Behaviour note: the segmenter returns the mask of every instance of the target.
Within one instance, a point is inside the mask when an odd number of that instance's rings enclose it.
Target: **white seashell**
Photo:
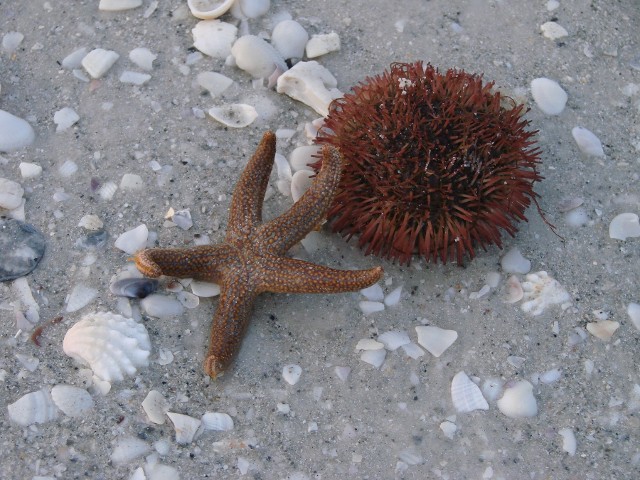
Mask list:
[[[120,184],[120,189],[125,190],[139,190],[144,186],[144,182],[140,176],[136,174],[127,173],[123,175]]]
[[[153,68],[153,61],[157,60],[157,55],[153,54],[149,49],[142,47],[133,49],[129,53],[129,59],[140,68],[147,71],[151,71]]]
[[[479,291],[475,292],[471,292],[469,295],[469,299],[474,300],[479,299],[486,295],[490,292],[490,286],[485,284]]]
[[[138,368],[147,366],[150,353],[150,340],[145,327],[131,319],[108,312],[99,312],[86,315],[68,330],[63,341],[63,349],[66,354],[81,363],[89,366],[98,378],[107,382],[123,380],[125,374],[134,375]]]
[[[221,16],[229,10],[236,0],[188,0],[188,6],[193,16],[204,20],[215,19]]]
[[[563,428],[558,431],[558,433],[563,439],[562,449],[566,452],[571,456],[575,455],[577,447],[577,442],[573,430],[569,428]]]
[[[529,381],[519,381],[512,385],[507,387],[502,397],[497,401],[497,405],[500,411],[505,415],[512,418],[534,417],[537,413],[537,403],[533,391],[533,386]]]
[[[203,53],[214,58],[224,59],[231,55],[231,49],[237,37],[237,27],[231,24],[217,20],[204,20],[196,24],[192,31],[194,42],[194,47]]]
[[[270,7],[270,0],[236,0],[243,14],[247,17],[253,19],[257,18],[267,13]]]
[[[309,39],[309,35],[302,25],[293,20],[285,20],[278,23],[274,28],[271,37],[271,43],[282,56],[284,59],[299,59],[303,57],[306,45]]]
[[[568,226],[576,228],[586,225],[590,219],[585,209],[581,208],[577,208],[565,213],[564,218]]]
[[[543,23],[540,27],[540,29],[545,37],[549,39],[554,40],[568,36],[568,33],[566,29],[557,23],[552,21]]]
[[[384,299],[384,304],[388,307],[394,306],[398,304],[400,301],[403,286],[399,286],[386,295]]]
[[[554,279],[544,271],[526,275],[526,280],[522,285],[524,293],[523,297],[524,301],[521,306],[523,311],[538,316],[549,306],[555,304],[561,304],[570,300],[570,296],[566,290]]]
[[[418,343],[433,355],[436,357],[440,356],[454,343],[458,336],[457,331],[444,329],[434,326],[418,326],[415,327],[418,337]]]
[[[246,104],[228,104],[226,105],[212,108],[208,110],[208,114],[215,120],[229,127],[236,128],[242,128],[251,124],[259,116],[255,108]]]
[[[522,255],[520,251],[517,247],[512,247],[501,259],[501,266],[503,270],[507,273],[516,273],[525,274],[529,272],[531,268],[531,262]]]
[[[293,364],[289,365],[286,365],[283,367],[282,374],[283,379],[290,385],[294,385],[298,382],[300,378],[302,373],[302,368],[298,365]]]
[[[103,222],[98,216],[94,215],[86,215],[81,218],[79,224],[78,222],[78,227],[84,228],[88,230],[95,231],[99,230],[103,228]]]
[[[17,49],[24,39],[24,35],[20,32],[12,31],[5,34],[2,39],[2,49],[9,55],[13,54]]]
[[[305,170],[314,171],[310,165],[311,164],[317,162],[320,158],[321,147],[317,145],[310,145],[306,146],[301,146],[294,149],[291,153],[289,158],[293,171]]]
[[[360,301],[358,305],[360,310],[366,315],[384,310],[385,307],[383,302],[367,301]]]
[[[234,428],[234,424],[233,419],[229,415],[225,413],[215,412],[206,412],[202,417],[202,424],[204,428],[208,430],[219,431],[229,431]]]
[[[365,351],[361,354],[360,359],[378,369],[383,363],[386,356],[386,349],[381,349],[379,350],[369,350]]]
[[[609,234],[610,238],[624,241],[628,238],[640,237],[640,223],[638,215],[633,213],[622,213],[613,218],[609,226]]]
[[[19,307],[17,307],[30,323],[34,325],[38,323],[40,319],[39,312],[39,306],[34,298],[27,279],[24,277],[20,277],[11,282],[11,290],[16,299],[19,303]]]
[[[496,400],[502,390],[504,382],[497,378],[492,378],[484,381],[481,390],[485,398],[492,402]]]
[[[138,467],[129,478],[128,480],[147,480],[143,467]],[[164,455],[169,454],[169,450],[168,449]],[[157,465],[159,464],[154,464]]]
[[[413,359],[417,359],[423,356],[424,355],[424,351],[417,345],[411,342],[405,345],[402,345],[402,348],[406,355],[412,358]]]
[[[561,375],[561,371],[557,368],[555,368],[541,374],[539,377],[540,382],[544,383],[545,384],[549,384],[554,382],[560,379]]]
[[[601,320],[603,321],[592,322],[587,324],[586,328],[589,333],[598,338],[602,340],[606,341],[610,340],[615,332],[620,326],[619,322],[608,320]]]
[[[306,45],[306,54],[308,58],[315,58],[326,54],[332,52],[340,50],[341,44],[339,35],[335,32],[332,32],[328,34],[314,34]]]
[[[384,344],[373,339],[369,338],[366,338],[359,340],[355,347],[355,351],[364,350],[377,350],[384,349]]]
[[[119,56],[116,52],[98,48],[91,51],[83,58],[82,63],[83,68],[95,79],[101,78],[113,65],[118,60]]]
[[[142,224],[131,230],[126,231],[119,236],[114,243],[115,247],[129,254],[134,254],[139,250],[146,246],[149,233],[145,224]]]
[[[35,177],[39,176],[42,172],[42,167],[37,164],[25,162],[20,162],[19,167],[22,178],[26,179]]]
[[[68,129],[80,119],[79,115],[70,107],[65,107],[55,113],[53,119],[54,123],[57,125],[56,132],[60,132]]]
[[[79,310],[89,304],[97,297],[98,293],[96,289],[88,287],[82,284],[79,284],[74,286],[67,299],[66,312],[74,312]]]
[[[127,463],[150,452],[151,448],[147,443],[140,439],[132,437],[125,437],[118,440],[110,458],[113,463],[117,465]]]
[[[82,47],[77,49],[68,55],[62,60],[61,65],[66,69],[71,70],[80,68],[82,64],[82,59],[86,56],[87,52],[87,47]]]
[[[499,286],[501,280],[501,276],[499,272],[496,271],[492,271],[487,273],[485,278],[487,284],[490,288],[495,289]]]
[[[489,406],[478,386],[468,377],[464,371],[460,371],[453,377],[451,385],[451,395],[454,406],[459,413],[467,413],[476,410],[488,410]]]
[[[337,366],[334,369],[336,375],[341,381],[346,382],[351,372],[351,367]]]
[[[277,92],[285,94],[309,106],[321,115],[327,117],[329,104],[335,99],[344,96],[337,88],[337,81],[333,75],[324,67],[319,64],[315,61],[300,62],[279,77],[277,83]]]
[[[298,201],[310,187],[313,181],[314,172],[307,170],[299,170],[293,174],[291,182],[291,194],[294,202]]]
[[[584,199],[580,197],[566,197],[561,200],[557,206],[558,210],[563,213],[570,211],[579,207],[584,203]]]
[[[213,72],[200,72],[197,77],[197,81],[200,86],[208,91],[213,98],[220,96],[223,92],[233,84],[233,80],[219,73]]]
[[[531,91],[534,99],[539,108],[547,115],[559,115],[564,109],[568,98],[567,94],[558,83],[553,80],[544,77],[534,79],[531,83]]]
[[[54,420],[58,417],[58,410],[47,390],[44,388],[38,391],[29,393],[23,396],[13,403],[8,405],[8,411],[9,419],[18,424],[25,427],[38,423],[45,423]]]
[[[99,193],[100,197],[105,200],[111,200],[113,197],[118,188],[116,184],[112,182],[107,182],[100,188]]]
[[[453,439],[454,435],[457,430],[457,426],[452,422],[448,421],[444,421],[439,426],[442,431],[447,438],[452,439]]]
[[[58,169],[58,173],[63,177],[69,177],[73,175],[77,172],[78,168],[77,164],[71,160],[66,160]]]
[[[366,297],[367,300],[373,301],[380,302],[384,300],[384,294],[382,288],[378,283],[364,289],[360,290],[360,294]]]
[[[281,180],[292,180],[292,172],[291,167],[289,163],[286,158],[282,154],[276,153],[274,159],[276,166],[278,178]]]
[[[191,309],[196,308],[199,304],[199,297],[190,292],[182,291],[177,293],[176,297],[179,302],[186,308]]]
[[[507,362],[511,365],[516,368],[520,368],[525,362],[526,358],[518,356],[512,355],[507,357]]]
[[[393,351],[397,350],[400,346],[406,345],[410,343],[410,339],[406,331],[388,331],[378,336],[378,341],[382,343],[387,350]]]
[[[572,135],[578,146],[581,151],[586,154],[599,157],[603,157],[604,153],[601,142],[597,136],[587,129],[582,127],[577,126],[572,129]]]
[[[140,305],[149,316],[160,318],[168,318],[182,315],[184,312],[184,306],[175,298],[159,294],[152,294],[140,301]]]
[[[51,391],[51,397],[56,406],[66,415],[72,417],[80,417],[86,413],[94,407],[94,402],[90,394],[84,389],[67,385],[55,385]]]
[[[11,152],[23,148],[32,144],[35,138],[35,132],[28,122],[3,110],[0,110],[0,152]]]
[[[144,73],[137,72],[125,70],[119,77],[119,81],[122,83],[134,85],[139,86],[143,85],[151,79],[151,75]]]
[[[22,203],[24,191],[20,184],[11,180],[4,178],[0,178],[0,207],[8,210],[12,210],[19,207]]]
[[[193,280],[190,285],[192,292],[199,297],[212,297],[216,296],[220,294],[220,288],[218,284],[213,283]]]
[[[255,78],[269,78],[277,71],[281,72],[286,72],[288,68],[279,52],[271,45],[261,38],[253,35],[245,35],[237,39],[230,50],[235,59],[237,66],[251,75]]]
[[[191,216],[190,209],[184,209],[174,212],[171,219],[177,226],[183,230],[187,230],[193,226],[193,222]]]
[[[142,5],[142,0],[100,0],[99,6],[99,10],[104,11],[120,11],[132,9],[136,8]]]
[[[176,443],[183,445],[189,444],[192,442],[202,423],[201,420],[182,414],[171,412],[166,412],[174,425],[176,436]]]
[[[636,329],[640,330],[640,304],[632,302],[628,304],[627,313],[632,323]]]
[[[524,296],[524,292],[521,284],[519,279],[515,275],[511,275],[507,280],[505,284],[505,292],[504,299],[505,303],[515,303],[521,300]]]
[[[142,403],[142,407],[150,421],[157,424],[164,424],[166,420],[165,416],[169,409],[169,404],[162,394],[156,390],[150,390]]]

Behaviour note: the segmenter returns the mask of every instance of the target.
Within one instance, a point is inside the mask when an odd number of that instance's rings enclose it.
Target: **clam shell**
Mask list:
[[[231,53],[231,47],[237,36],[237,27],[228,23],[217,20],[205,20],[198,23],[192,30],[192,34],[194,41],[194,47],[203,53],[214,58],[226,59]]]
[[[132,298],[144,298],[153,293],[157,290],[159,282],[155,279],[143,278],[123,278],[110,284],[110,290],[114,295]]]
[[[234,424],[233,420],[229,415],[225,413],[215,412],[206,412],[202,418],[202,424],[206,430],[223,431],[229,431],[234,428]]]
[[[21,426],[28,426],[37,423],[45,423],[58,418],[58,409],[54,403],[49,392],[45,388],[38,391],[29,393],[23,396],[13,403],[8,405],[8,413],[11,420]]]
[[[0,219],[0,282],[15,279],[26,275],[35,269],[43,257],[45,249],[45,238],[36,228],[29,224],[13,219]]]
[[[242,128],[251,124],[259,116],[255,108],[246,104],[228,104],[222,106],[214,107],[208,110],[208,114],[215,120],[229,127],[236,128]]]
[[[251,75],[255,78],[268,78],[277,71],[281,72],[285,72],[288,68],[281,55],[274,47],[261,38],[253,35],[245,35],[236,40],[231,49],[231,52],[235,59],[238,67]]]
[[[174,425],[176,436],[176,442],[182,445],[188,444],[192,442],[202,423],[201,420],[182,414],[171,412],[166,412]]]
[[[235,1],[236,0],[225,0],[221,1],[211,0],[188,0],[188,5],[192,15],[198,18],[206,20],[209,19],[215,19],[221,16],[229,10]]]
[[[79,362],[90,366],[96,376],[101,380],[110,382],[124,379],[125,375],[134,375],[138,368],[149,365],[150,341],[145,327],[131,319],[108,312],[99,312],[86,315],[68,330],[63,341],[63,349],[65,353]]]
[[[55,385],[51,391],[51,397],[56,406],[66,415],[72,417],[78,417],[83,415],[94,407],[94,402],[90,394],[85,390],[81,388],[67,385]]]
[[[303,57],[306,45],[309,39],[309,35],[302,25],[293,20],[285,20],[278,23],[274,28],[271,37],[271,43],[285,59],[299,59]]]
[[[572,129],[572,135],[582,153],[593,156],[599,157],[603,157],[604,153],[601,141],[596,135],[589,130],[583,127],[577,126]]]
[[[454,406],[459,413],[467,413],[476,410],[488,410],[489,406],[480,389],[466,374],[463,370],[453,377],[451,385],[451,395]]]
[[[142,406],[150,421],[157,424],[165,424],[165,415],[169,409],[169,405],[167,401],[159,391],[155,390],[151,390],[142,402]]]

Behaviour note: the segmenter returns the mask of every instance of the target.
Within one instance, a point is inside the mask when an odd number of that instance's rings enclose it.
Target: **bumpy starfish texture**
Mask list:
[[[204,362],[205,372],[214,378],[228,367],[240,346],[257,295],[263,292],[286,293],[337,293],[362,289],[378,281],[383,273],[381,267],[365,270],[338,270],[304,261],[285,257],[285,253],[323,220],[332,202],[339,183],[342,169],[342,157],[335,147],[325,146],[322,151],[323,160],[322,168],[309,189],[287,212],[266,223],[262,223],[262,205],[275,155],[275,134],[267,132],[242,174],[233,194],[230,209],[228,227],[224,243],[216,245],[174,249],[156,248],[139,251],[134,258],[137,267],[145,276],[156,277],[163,275],[207,281],[218,283],[221,289],[219,303],[212,322],[209,349]]]

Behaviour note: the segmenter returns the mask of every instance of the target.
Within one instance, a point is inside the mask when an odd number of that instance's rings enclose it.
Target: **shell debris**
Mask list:
[[[301,377],[302,373],[302,369],[299,365],[292,364],[283,366],[282,375],[283,379],[290,385],[294,385],[297,384]]]
[[[458,334],[456,331],[443,329],[435,326],[416,326],[415,329],[418,336],[418,343],[434,356],[439,357],[456,341]]]
[[[526,280],[522,285],[524,293],[523,300],[521,307],[524,312],[530,313],[535,316],[541,315],[548,306],[556,304],[563,304],[570,301],[570,296],[566,290],[554,279],[545,271],[541,271],[526,275]]]
[[[190,444],[195,438],[199,430],[202,423],[200,420],[187,415],[171,412],[167,412],[167,416],[171,419],[175,429],[175,438],[177,443],[183,445]]]
[[[463,370],[454,376],[451,383],[451,395],[453,404],[457,411],[461,413],[468,413],[475,410],[488,410],[489,406],[480,389],[467,375]]]
[[[497,405],[500,411],[505,415],[512,418],[534,417],[538,412],[536,398],[533,394],[533,386],[529,381],[519,381],[507,386],[502,397],[497,401]]]

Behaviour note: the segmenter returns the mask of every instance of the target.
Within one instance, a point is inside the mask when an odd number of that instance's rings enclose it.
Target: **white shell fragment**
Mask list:
[[[385,307],[383,302],[367,301],[360,301],[358,305],[360,310],[366,315],[384,310]]]
[[[23,148],[32,144],[35,138],[35,132],[28,122],[3,110],[0,110],[0,152],[11,152]]]
[[[140,190],[144,185],[143,178],[136,174],[127,173],[123,175],[120,184],[120,188],[123,190]]]
[[[544,77],[534,79],[531,83],[531,90],[534,100],[539,108],[547,115],[558,115],[564,110],[568,97],[567,93],[562,88],[556,81]]]
[[[167,415],[171,420],[174,425],[176,436],[176,443],[183,445],[190,444],[193,440],[202,422],[198,419],[182,414],[171,412],[167,412]]]
[[[231,53],[231,48],[237,37],[237,27],[231,24],[217,20],[204,20],[196,24],[192,31],[194,42],[194,47],[203,53],[214,58],[226,59]]]
[[[123,464],[149,453],[151,449],[147,443],[140,439],[133,437],[125,437],[118,440],[114,449],[110,457],[111,461],[115,464]]]
[[[385,296],[384,301],[385,306],[389,307],[397,305],[400,301],[403,286],[399,286],[393,290],[388,294]]]
[[[283,367],[282,374],[283,379],[290,385],[295,385],[300,379],[302,372],[302,368],[298,365],[292,364],[290,365],[286,365]]]
[[[293,171],[306,170],[312,171],[314,169],[309,165],[316,162],[320,159],[321,146],[316,145],[306,145],[295,148],[291,153],[289,159]]]
[[[251,75],[255,78],[269,78],[277,71],[281,73],[287,71],[288,68],[281,54],[271,45],[261,38],[253,35],[245,35],[236,40],[231,49],[231,52],[235,59],[238,67]]]
[[[417,359],[423,356],[424,352],[419,346],[414,343],[410,342],[410,343],[406,344],[401,347],[407,356],[408,356],[413,359]]]
[[[567,452],[570,456],[574,456],[576,452],[577,446],[577,442],[573,430],[569,428],[563,428],[558,431],[558,433],[562,438],[562,447],[563,451]]]
[[[206,89],[213,98],[220,96],[223,92],[233,84],[233,80],[226,76],[216,72],[200,72],[196,78],[198,83],[202,88]]]
[[[220,294],[220,288],[218,284],[208,282],[198,281],[195,280],[191,282],[190,287],[193,293],[199,297],[212,297],[216,296]]]
[[[624,241],[628,238],[640,237],[640,222],[637,214],[628,212],[626,213],[622,213],[613,218],[609,226],[609,234],[610,238]]]
[[[523,379],[510,386],[508,384],[502,397],[497,401],[497,405],[500,411],[505,415],[512,418],[534,417],[537,413],[537,403],[533,393],[533,385],[529,382]]]
[[[21,162],[19,165],[21,176],[25,179],[34,178],[38,176],[42,173],[42,167],[38,164],[26,162]]]
[[[335,31],[328,34],[317,34],[313,35],[306,45],[306,54],[308,58],[315,58],[326,54],[332,52],[340,50],[341,45],[339,36]]]
[[[58,410],[47,390],[43,388],[41,390],[24,395],[15,402],[8,405],[8,409],[9,419],[18,424],[25,427],[37,423],[45,423],[54,420],[58,417]]]
[[[520,281],[517,276],[513,275],[507,279],[505,283],[504,292],[504,299],[505,303],[515,303],[521,300],[524,296],[524,292]]]
[[[55,385],[51,391],[51,397],[56,406],[66,415],[72,417],[79,417],[84,415],[94,407],[94,402],[90,394],[84,389],[78,387],[67,385]]]
[[[523,311],[536,316],[541,314],[549,306],[555,304],[562,304],[569,301],[571,297],[568,293],[556,280],[551,277],[544,270],[536,273],[528,274],[525,281],[522,286],[524,292],[523,301],[521,307]]]
[[[142,0],[100,0],[99,6],[99,10],[104,11],[120,11],[132,9],[136,8],[142,5]]]
[[[444,329],[434,326],[419,326],[415,327],[418,337],[418,343],[433,355],[438,358],[454,343],[458,336],[457,331]]]
[[[315,174],[309,170],[299,170],[293,174],[291,181],[291,195],[294,202],[298,201],[310,187],[313,182],[312,176]]]
[[[158,294],[151,294],[140,301],[140,305],[146,313],[150,316],[158,318],[167,318],[179,316],[184,313],[184,306],[175,297]]]
[[[460,371],[453,377],[451,385],[451,393],[453,405],[459,413],[467,413],[476,410],[488,410],[489,406],[478,386],[468,377],[464,371]]]
[[[278,78],[277,87],[277,92],[286,94],[292,98],[306,104],[323,116],[327,116],[329,104],[335,99],[343,96],[342,92],[337,89],[337,81],[333,75],[324,67],[315,61],[299,62],[288,71],[283,74]]]
[[[632,302],[628,304],[627,313],[632,323],[636,329],[640,330],[640,304]]]
[[[439,426],[445,436],[450,439],[453,439],[454,435],[457,430],[457,426],[452,422],[448,421],[443,421]]]
[[[129,254],[133,254],[144,247],[147,242],[149,232],[145,224],[142,224],[131,230],[129,230],[121,234],[115,241],[115,247]]]
[[[237,5],[239,6],[242,12],[246,17],[254,19],[259,17],[267,13],[270,7],[270,0],[236,0]]]
[[[363,350],[377,350],[384,349],[385,345],[382,343],[370,338],[365,338],[358,341],[355,348],[356,351]]]
[[[63,177],[69,177],[75,174],[78,170],[78,166],[74,161],[70,160],[66,160],[58,169],[58,173]]]
[[[529,272],[531,268],[531,262],[525,258],[517,247],[512,247],[501,259],[501,266],[503,271],[507,273],[514,273],[525,274]]]
[[[206,412],[202,417],[202,424],[204,428],[208,430],[219,431],[231,431],[234,427],[234,422],[231,416],[226,413],[214,412]]]
[[[79,115],[70,107],[65,107],[55,113],[53,118],[54,122],[57,126],[56,128],[56,132],[60,132],[68,129],[80,119]]]
[[[406,331],[388,331],[378,336],[378,341],[382,343],[387,350],[394,351],[400,347],[408,344],[411,342],[409,337]]]
[[[589,130],[585,128],[577,126],[572,129],[572,135],[577,144],[579,149],[585,154],[603,158],[604,154],[602,144],[599,138]]]
[[[81,63],[83,58],[87,55],[87,47],[82,47],[75,50],[64,58],[61,63],[64,68],[70,70],[76,69],[81,67],[82,65]]]
[[[540,27],[540,29],[545,37],[554,40],[568,36],[568,33],[566,29],[557,23],[552,21],[543,23]]]
[[[386,356],[386,349],[380,349],[378,350],[369,350],[365,351],[361,354],[360,359],[366,363],[368,363],[374,367],[379,368],[383,363]]]
[[[619,322],[608,320],[600,320],[602,321],[592,322],[587,324],[586,328],[589,333],[598,338],[602,340],[606,341],[610,340],[615,332],[620,326]]]
[[[118,60],[119,56],[116,52],[99,48],[91,51],[82,59],[82,65],[87,72],[95,79],[101,78],[113,65]]]
[[[336,366],[334,369],[336,375],[341,381],[346,382],[351,372],[351,368],[350,367],[340,366]]]
[[[169,409],[169,404],[162,394],[156,390],[150,390],[142,403],[142,407],[150,421],[157,424],[164,424],[166,420],[165,416]]]
[[[18,48],[24,39],[24,36],[21,32],[11,31],[5,34],[2,39],[2,50],[10,55],[14,53]]]
[[[384,300],[384,293],[381,286],[376,283],[364,289],[360,290],[360,294],[366,297],[367,300],[373,301],[380,302]]]
[[[8,210],[12,210],[19,207],[22,203],[24,192],[24,190],[20,184],[11,180],[4,178],[0,178],[0,207]]]
[[[252,106],[245,104],[229,104],[222,106],[214,107],[208,110],[208,114],[215,120],[229,127],[236,128],[242,128],[251,124],[258,116],[256,109]]]
[[[126,70],[120,75],[119,80],[122,83],[138,86],[144,85],[146,83],[151,79],[151,75],[145,73],[130,71]]]
[[[229,10],[235,1],[236,0],[225,0],[221,1],[215,0],[188,0],[188,5],[191,12],[195,17],[206,20],[209,19],[215,19],[221,16]]]
[[[140,68],[147,71],[151,71],[153,68],[153,61],[157,60],[157,55],[153,54],[149,49],[143,47],[139,47],[134,49],[129,52],[129,59]]]
[[[123,380],[125,375],[134,375],[138,368],[147,366],[150,353],[150,341],[146,328],[132,319],[108,312],[99,312],[86,315],[68,330],[63,341],[63,349],[66,354],[82,364],[88,365],[99,379],[110,382]]]
[[[77,226],[93,231],[97,231],[103,228],[103,222],[98,216],[90,214],[91,215],[86,215],[81,218]]]
[[[71,313],[79,310],[93,301],[98,296],[98,291],[95,289],[82,284],[76,284],[67,298],[66,312]]]
[[[278,23],[274,28],[271,37],[271,43],[282,56],[284,59],[298,59],[303,57],[306,45],[309,39],[309,35],[302,25],[293,20],[285,20]]]

